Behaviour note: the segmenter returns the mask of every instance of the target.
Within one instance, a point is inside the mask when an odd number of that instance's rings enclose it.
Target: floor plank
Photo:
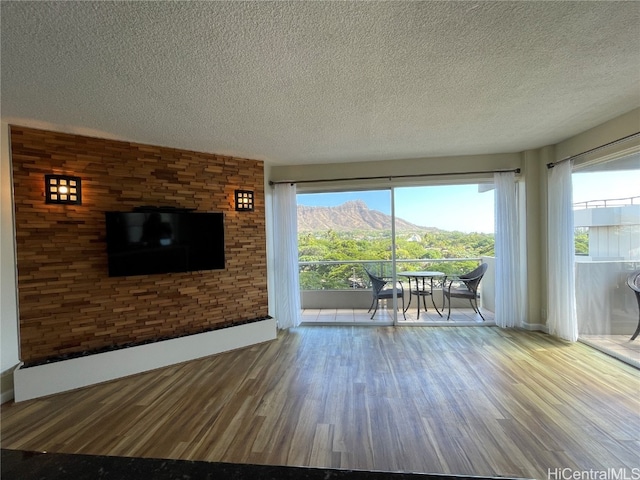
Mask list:
[[[334,326],[326,327],[300,327],[280,334],[275,341],[37,400],[2,406],[1,443],[3,448],[78,453],[375,470],[547,478],[547,469],[602,470],[609,468],[637,468],[640,464],[640,371],[583,344],[568,344],[541,333],[485,327],[394,327]]]

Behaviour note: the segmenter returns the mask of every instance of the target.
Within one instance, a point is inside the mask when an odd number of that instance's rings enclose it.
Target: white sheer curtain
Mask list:
[[[519,230],[515,176],[514,172],[500,172],[494,174],[495,192],[495,295],[495,323],[501,327],[509,327],[522,326],[523,322],[522,291],[521,287],[523,280],[518,267],[520,263]]]
[[[274,294],[275,301],[274,312],[279,329],[285,329],[298,326],[300,322],[301,311],[300,300],[297,232],[297,219],[296,188],[295,184],[275,184],[273,198],[274,206],[273,210],[274,240],[274,265],[276,290]]]
[[[572,342],[578,340],[578,331],[575,296],[575,273],[574,266],[575,260],[574,229],[572,196],[572,161],[566,161],[557,164],[548,171],[548,314],[547,323],[550,334]]]

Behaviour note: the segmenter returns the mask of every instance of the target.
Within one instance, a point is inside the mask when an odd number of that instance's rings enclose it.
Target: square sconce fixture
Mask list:
[[[235,190],[235,211],[254,211],[254,192],[246,190]]]
[[[45,189],[46,203],[51,204],[70,204],[81,205],[81,181],[80,177],[61,175],[45,175]]]

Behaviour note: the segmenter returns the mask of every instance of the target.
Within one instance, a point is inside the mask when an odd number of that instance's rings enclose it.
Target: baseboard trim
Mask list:
[[[163,341],[25,368],[20,364],[14,371],[14,387],[15,401],[19,402],[76,389],[204,357],[276,339],[277,331],[275,319],[270,318],[261,321]]]
[[[14,386],[13,371],[15,366],[4,371],[0,376],[0,405],[10,401],[14,399]]]
[[[541,324],[527,323],[525,322],[522,326],[523,329],[533,331],[540,331],[546,333],[548,333],[548,328],[545,324]]]
[[[14,391],[12,388],[11,390],[3,391],[0,395],[0,404],[3,404],[8,402],[14,399]]]

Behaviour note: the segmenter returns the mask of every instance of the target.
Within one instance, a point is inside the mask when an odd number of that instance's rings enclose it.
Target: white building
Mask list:
[[[574,224],[576,228],[581,227],[589,229],[589,254],[588,259],[593,261],[606,260],[640,260],[640,196],[625,199],[601,200],[578,203],[574,212]]]

